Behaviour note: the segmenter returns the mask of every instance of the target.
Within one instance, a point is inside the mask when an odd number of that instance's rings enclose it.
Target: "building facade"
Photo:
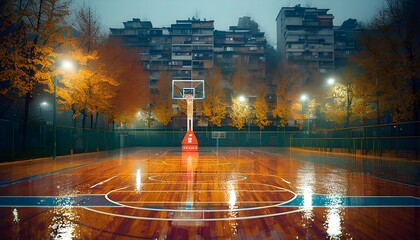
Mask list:
[[[280,62],[286,62],[294,64],[303,65],[312,69],[315,69],[322,73],[326,73],[334,70],[335,66],[334,47],[333,15],[327,13],[330,9],[322,9],[301,7],[299,4],[294,7],[282,7],[276,19],[277,25],[277,50],[279,54]]]
[[[246,67],[247,75],[252,85],[266,80],[265,61],[265,51],[267,42],[265,38],[265,33],[259,31],[258,26],[255,26],[249,17],[243,17],[239,19],[237,26],[231,26],[228,31],[220,31],[216,30],[214,33],[214,56],[215,65],[218,66],[226,80],[231,80],[235,73],[237,61],[240,59]]]
[[[335,65],[336,69],[342,68],[348,64],[349,56],[350,56],[361,49],[360,46],[359,37],[363,30],[358,23],[356,19],[351,19],[351,18],[343,22],[341,26],[334,27],[334,37],[335,45],[334,49],[335,53],[334,52],[335,58]]]
[[[110,37],[112,38],[121,40],[124,46],[134,49],[137,52],[141,59],[141,63],[143,67],[149,74],[149,87],[152,92],[155,91],[157,81],[159,77],[159,73],[165,71],[171,71],[171,61],[172,37],[170,33],[170,28],[153,28],[151,21],[142,21],[135,17],[132,21],[123,22],[124,28],[110,28],[111,33]]]
[[[155,28],[150,21],[143,21],[135,18],[131,21],[124,22],[124,28],[111,28],[111,37],[121,39],[125,47],[135,48],[141,58],[143,67],[150,75],[150,90],[154,91],[161,72],[170,72],[172,79],[204,79],[207,73],[217,64],[221,70],[224,77],[225,86],[229,85],[225,82],[231,79],[235,71],[235,63],[238,56],[244,61],[249,77],[253,81],[264,81],[266,77],[265,68],[265,51],[267,42],[264,33],[259,31],[258,26],[250,17],[241,17],[237,26],[231,26],[228,31],[219,31],[214,29],[214,20],[196,19],[178,20],[168,28]]]
[[[194,19],[182,20],[177,20],[176,23],[171,25],[172,45],[171,43],[172,50],[171,59],[172,75],[173,79],[203,79],[206,73],[213,68],[213,44],[214,20],[207,21],[193,18]]]

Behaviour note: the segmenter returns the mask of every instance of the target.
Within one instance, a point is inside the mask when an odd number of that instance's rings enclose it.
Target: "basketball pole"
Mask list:
[[[185,97],[187,104],[187,131],[193,131],[193,96],[189,94],[188,93]]]
[[[205,95],[204,80],[172,80],[172,99],[185,100],[186,102],[187,131],[182,141],[182,152],[198,152],[198,141],[194,133],[193,125],[194,117],[194,99],[204,99]]]
[[[184,97],[187,103],[187,131],[182,142],[182,151],[185,152],[197,152],[198,150],[198,141],[194,133],[193,128],[193,112],[194,114],[193,106],[193,102],[194,96],[191,94],[186,94]]]

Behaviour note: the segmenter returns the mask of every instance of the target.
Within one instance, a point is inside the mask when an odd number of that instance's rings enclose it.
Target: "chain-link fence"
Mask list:
[[[419,132],[420,122],[405,123],[358,127],[343,129],[320,130],[308,132],[279,130],[275,131],[258,131],[252,130],[230,131],[223,131],[219,134],[211,134],[215,131],[207,130],[195,131],[200,147],[294,147],[313,149],[325,151],[355,153],[382,156],[398,156],[411,158],[419,156],[420,146],[420,136]],[[181,143],[186,131],[176,130],[138,129],[99,130],[95,129],[86,129],[57,126],[57,135],[56,139],[57,147],[57,155],[66,155],[89,152],[111,150],[126,147],[142,146],[147,147],[181,147]],[[51,157],[53,153],[53,125],[44,123],[28,123],[26,137],[23,133],[23,125],[6,120],[0,120],[0,158],[2,162],[23,159],[30,159],[44,157]]]
[[[407,158],[418,158],[420,155],[420,122],[409,122],[405,123],[400,123],[368,126],[314,131],[306,134],[302,133],[294,135],[290,139],[290,146],[295,147],[313,149],[324,151],[354,153],[359,154],[381,156],[395,156]]]
[[[28,123],[26,129],[26,135],[23,131],[24,125],[6,120],[0,120],[0,131],[1,135],[0,142],[0,158],[2,162],[7,161],[11,161],[21,159],[29,159],[52,156],[54,139],[53,136],[53,125],[42,123]],[[108,150],[116,149],[123,146],[124,142],[121,133],[118,133],[110,131],[85,129],[57,126],[56,141],[56,146],[57,155],[66,155],[80,153]]]

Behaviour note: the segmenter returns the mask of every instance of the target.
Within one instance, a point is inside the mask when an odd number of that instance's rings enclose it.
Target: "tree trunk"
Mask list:
[[[82,119],[82,128],[84,131],[86,124],[86,114],[84,113],[82,113],[83,118]]]
[[[29,114],[29,106],[32,99],[32,94],[29,92],[27,92],[25,96],[24,115],[22,131],[23,138],[22,147],[24,152],[26,152],[27,148],[27,134]]]
[[[73,117],[76,113],[76,112],[73,107],[72,111],[73,109],[72,121],[73,123],[72,141],[71,155],[72,153],[73,155],[76,149],[76,136],[77,132],[76,127],[77,125],[76,118]]]
[[[99,112],[96,112],[95,116],[96,114],[95,119],[95,123],[94,128],[97,129],[98,128],[97,124],[98,126],[98,122]]]

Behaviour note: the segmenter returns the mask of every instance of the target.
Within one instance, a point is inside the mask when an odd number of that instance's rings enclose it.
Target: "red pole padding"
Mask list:
[[[184,137],[182,141],[182,151],[185,152],[194,152],[198,151],[198,141],[193,131],[189,130]]]

